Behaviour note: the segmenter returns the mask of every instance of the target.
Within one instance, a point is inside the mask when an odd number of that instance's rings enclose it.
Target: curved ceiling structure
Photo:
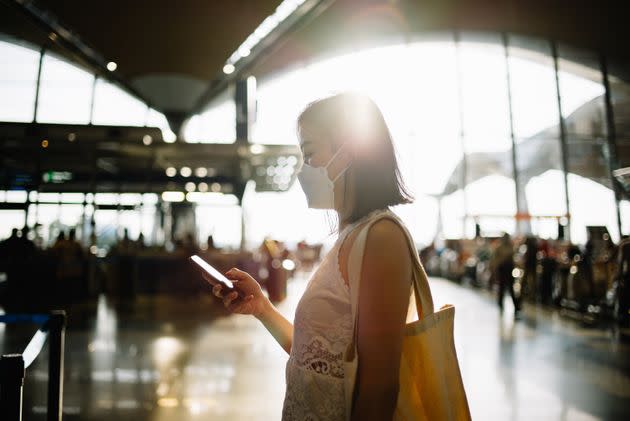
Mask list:
[[[630,74],[630,52],[620,40],[628,38],[628,2],[583,0],[579,1],[514,0],[336,0],[315,17],[305,18],[244,72],[262,76],[321,55],[357,49],[364,46],[405,39],[414,34],[458,30],[508,32],[550,39],[606,54],[611,60],[611,72],[622,77]],[[277,0],[213,2],[198,0],[188,0],[174,3],[166,0],[89,2],[74,0],[49,0],[35,3],[74,31],[86,43],[107,59],[118,63],[118,73],[155,106],[165,111],[190,112],[192,105],[216,79],[228,57],[281,2]],[[0,14],[0,31],[41,44],[48,43],[48,33],[23,17],[15,9],[15,1],[1,0],[14,7],[5,6]],[[178,92],[180,96],[176,101],[169,92]]]

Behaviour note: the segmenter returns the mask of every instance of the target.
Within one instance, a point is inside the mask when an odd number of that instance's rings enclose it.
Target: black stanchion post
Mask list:
[[[0,412],[2,420],[11,421],[22,421],[22,392],[24,376],[25,371],[23,358],[21,354],[7,354],[0,357]]]
[[[48,324],[49,330],[49,367],[47,417],[47,421],[61,421],[62,417],[63,397],[63,380],[64,358],[64,342],[66,322],[66,315],[64,310],[57,310],[51,312]]]

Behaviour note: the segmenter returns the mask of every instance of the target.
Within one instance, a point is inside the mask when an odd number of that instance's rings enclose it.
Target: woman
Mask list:
[[[345,93],[320,100],[309,105],[298,118],[298,129],[304,165],[298,176],[310,207],[336,210],[339,222],[339,237],[312,277],[296,311],[294,324],[285,319],[263,294],[257,282],[249,274],[233,268],[225,274],[236,283],[237,292],[223,294],[218,284],[212,289],[230,312],[253,315],[258,318],[290,356],[286,370],[287,388],[283,411],[283,420],[341,420],[345,418],[344,374],[343,357],[352,337],[354,321],[351,312],[348,270],[349,253],[360,227],[373,221],[368,233],[361,272],[357,332],[359,364],[351,410],[353,420],[392,420],[398,395],[401,348],[410,295],[412,271],[412,256],[403,225],[387,208],[412,201],[401,180],[389,131],[380,110],[369,98],[356,94]]]

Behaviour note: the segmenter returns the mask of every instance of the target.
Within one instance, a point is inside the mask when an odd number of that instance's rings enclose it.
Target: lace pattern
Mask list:
[[[301,353],[294,360],[296,364],[306,369],[311,370],[319,374],[331,376],[335,378],[343,379],[343,352],[331,352],[329,347],[325,345],[323,338],[316,338],[309,344],[304,346]]]

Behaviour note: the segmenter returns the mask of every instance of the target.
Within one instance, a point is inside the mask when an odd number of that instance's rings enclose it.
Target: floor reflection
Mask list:
[[[286,355],[259,323],[246,316],[225,317],[211,297],[189,298],[170,296],[137,299],[133,304],[115,303],[102,296],[95,301],[70,308],[66,344],[64,420],[151,420],[159,421],[209,419],[216,420],[279,420],[284,394],[284,369]],[[630,419],[630,369],[628,332],[608,326],[583,326],[552,311],[525,307],[521,320],[515,321],[509,305],[501,315],[492,296],[434,278],[432,284],[436,308],[448,302],[456,305],[456,344],[473,417],[479,420],[579,420]],[[43,351],[28,371],[24,389],[24,420],[43,420],[45,416],[47,373],[47,349]],[[0,348],[3,353],[21,351],[36,329],[0,325]],[[303,277],[291,282],[289,297],[280,309],[290,318],[306,283]]]

